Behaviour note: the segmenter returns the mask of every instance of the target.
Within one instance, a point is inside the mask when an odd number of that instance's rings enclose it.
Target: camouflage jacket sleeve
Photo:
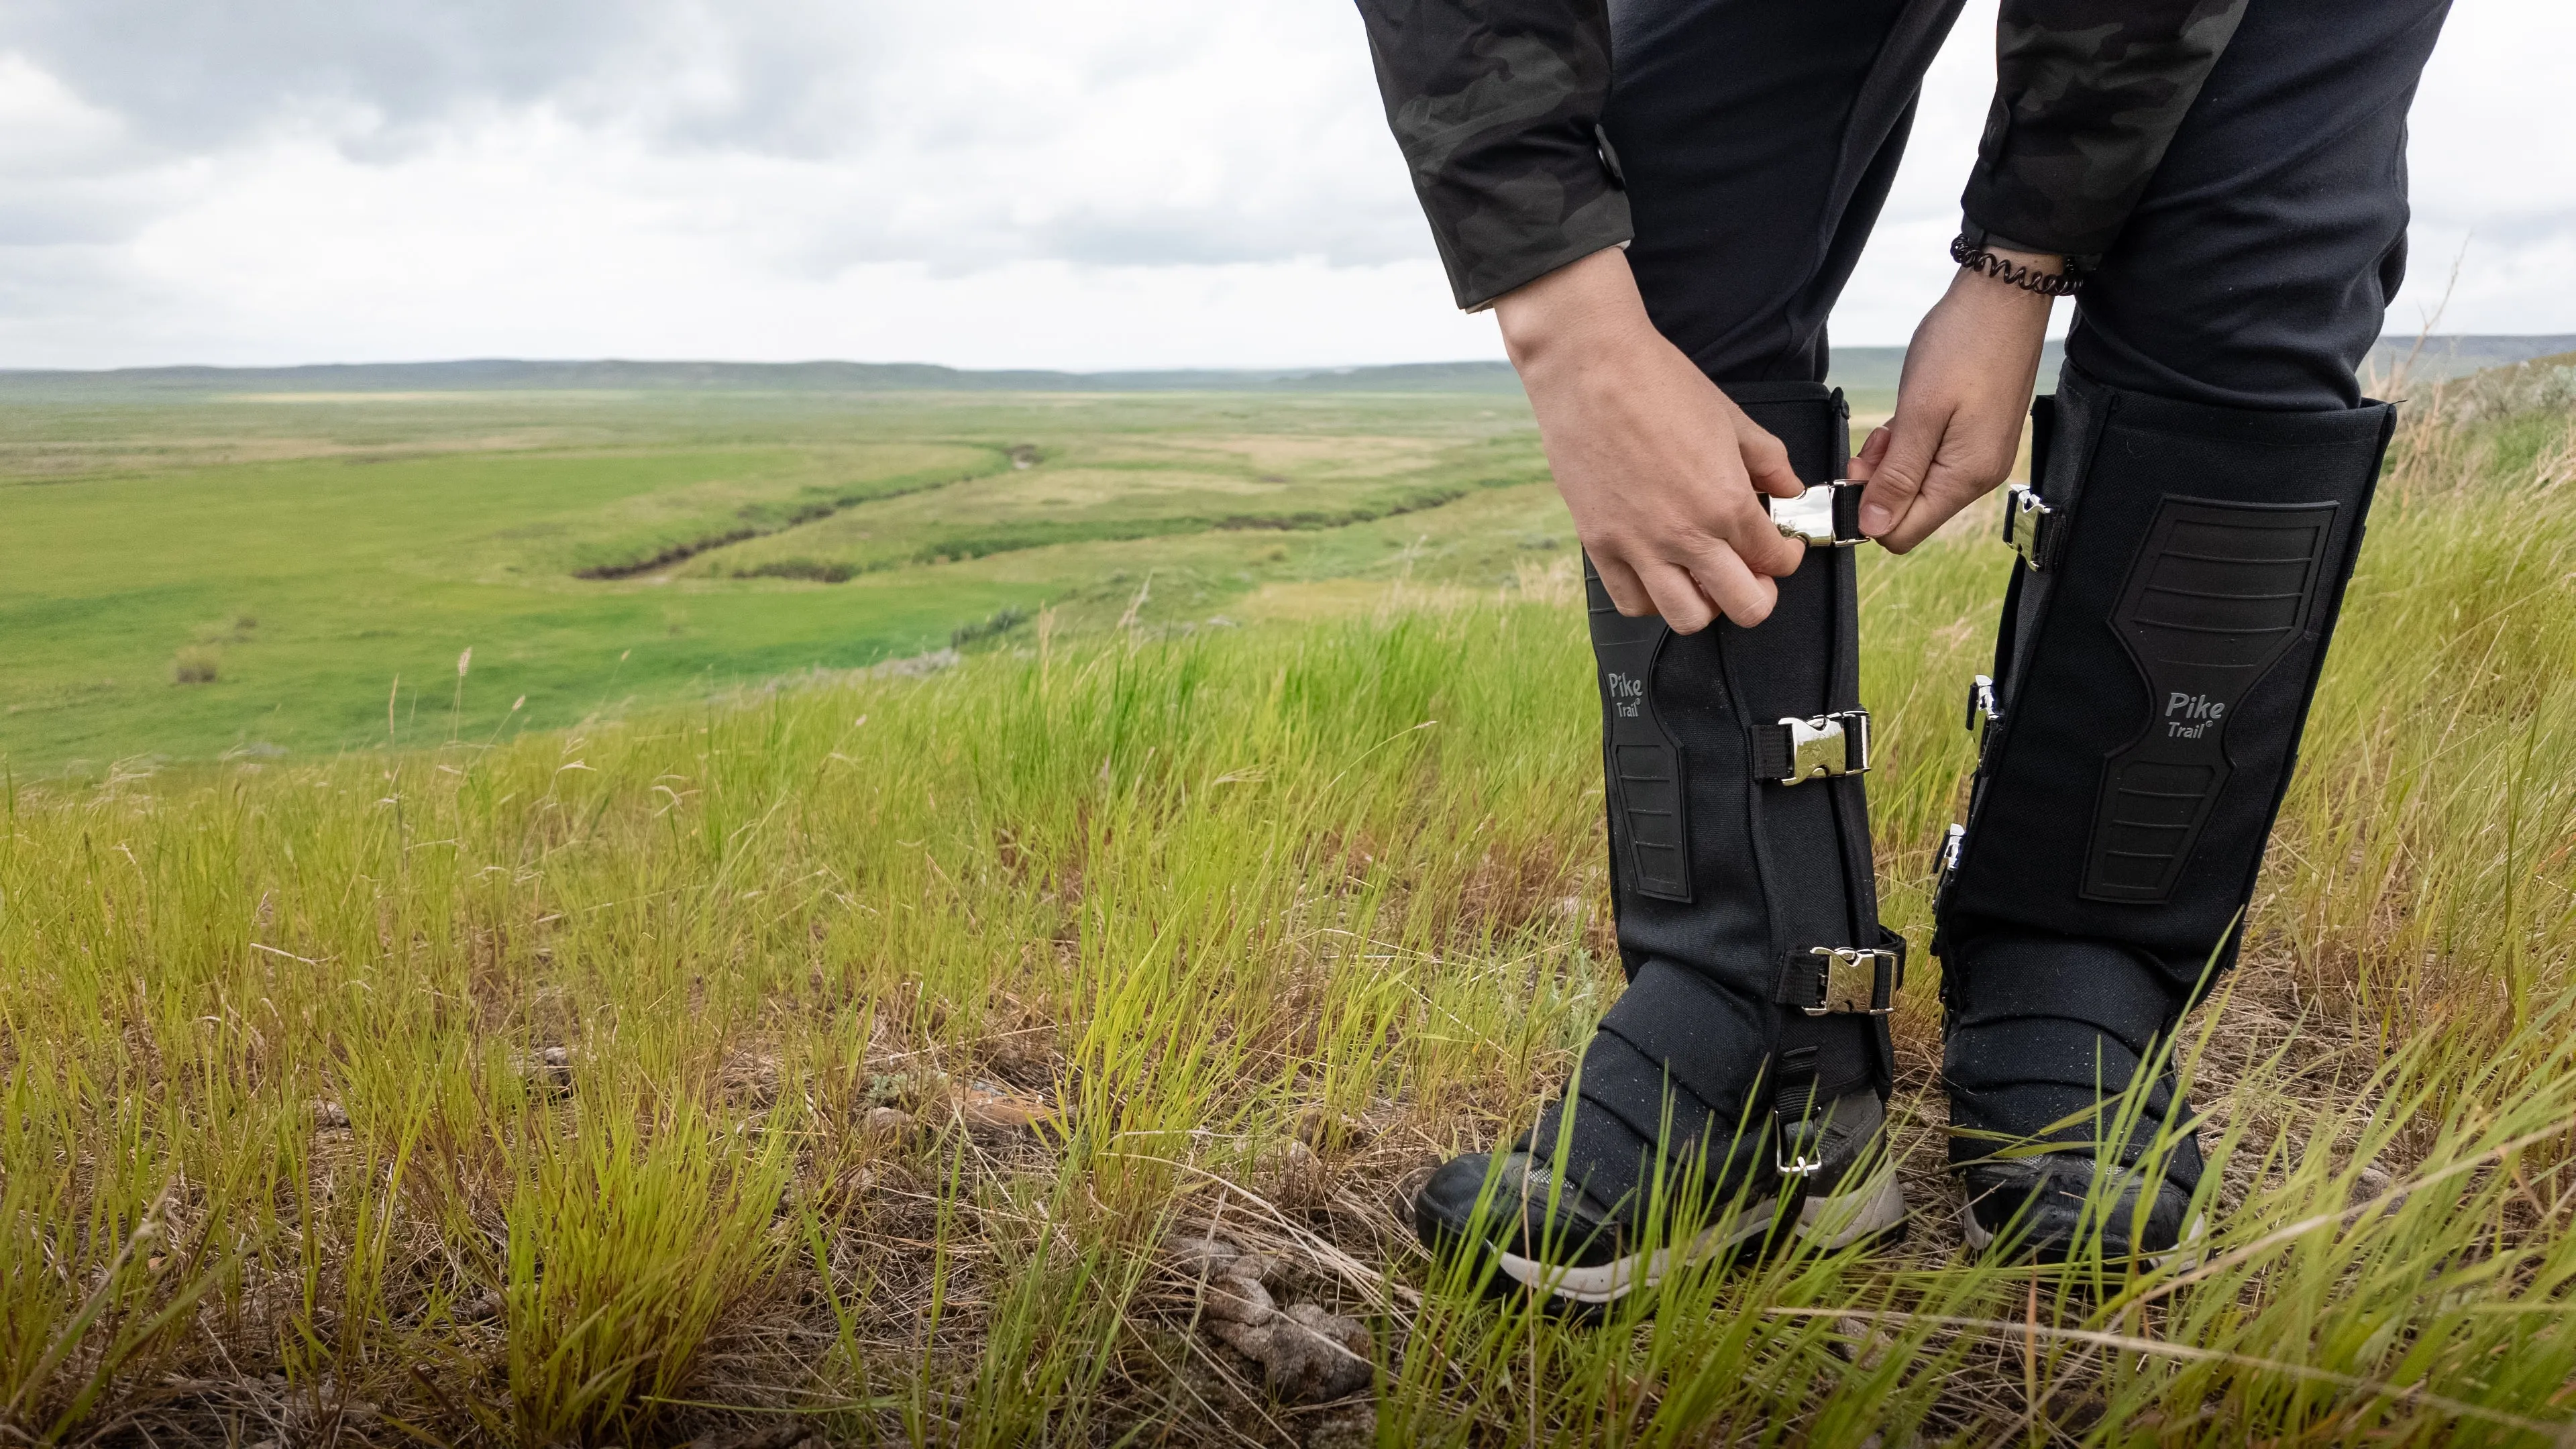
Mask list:
[[[1599,124],[1611,77],[1606,0],[1357,0],[1370,40],[1384,105],[1461,308],[1476,309],[1527,281],[1631,237],[1629,207]]]
[[[1998,29],[1998,87],[1962,204],[1970,243],[2065,255],[2087,264],[2107,249],[2145,190],[2182,118],[2235,32],[2249,0],[2003,0]]]

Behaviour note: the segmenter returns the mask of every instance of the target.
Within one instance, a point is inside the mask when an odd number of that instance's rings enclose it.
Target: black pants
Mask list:
[[[2221,407],[2334,411],[2360,402],[2356,373],[2404,273],[2406,220],[2405,114],[2450,0],[2255,0],[2176,136],[2140,205],[2082,294],[2067,345],[2068,361],[2111,386]],[[1823,380],[1829,361],[1825,323],[1877,217],[1904,146],[1922,76],[1963,0],[1611,0],[1616,78],[1607,126],[1628,178],[1637,234],[1629,255],[1652,319],[1718,381]]]

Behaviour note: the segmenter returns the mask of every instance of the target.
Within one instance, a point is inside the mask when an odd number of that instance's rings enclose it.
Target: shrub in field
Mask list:
[[[175,653],[172,663],[172,678],[174,683],[183,685],[211,683],[219,677],[221,651],[212,645],[192,644],[181,648]]]

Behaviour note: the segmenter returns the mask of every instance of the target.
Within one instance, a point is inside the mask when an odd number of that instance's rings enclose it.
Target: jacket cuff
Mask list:
[[[1611,192],[1592,208],[1571,217],[1548,233],[1527,237],[1522,245],[1490,251],[1471,272],[1463,274],[1453,263],[1449,277],[1461,311],[1473,314],[1487,311],[1500,296],[1600,251],[1626,247],[1633,238],[1626,196]]]
[[[1961,235],[1971,247],[1993,249],[2063,257],[2070,273],[2088,272],[2098,266],[2103,254],[2071,251],[2061,246],[2028,241],[1996,231],[1981,224],[1974,217],[1963,214]]]

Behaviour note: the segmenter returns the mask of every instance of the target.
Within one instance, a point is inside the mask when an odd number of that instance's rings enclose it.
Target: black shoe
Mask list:
[[[1903,1238],[1906,1206],[1882,1138],[1883,1110],[1874,1092],[1862,1091],[1834,1101],[1798,1142],[1814,1172],[1785,1178],[1775,1171],[1728,1194],[1704,1189],[1687,1201],[1657,1204],[1660,1227],[1629,1208],[1636,1196],[1607,1207],[1577,1187],[1556,1188],[1547,1158],[1534,1155],[1527,1137],[1500,1154],[1472,1153],[1444,1163],[1423,1186],[1412,1205],[1417,1233],[1437,1257],[1491,1261],[1495,1290],[1531,1289],[1572,1310],[1598,1309],[1659,1282],[1669,1273],[1742,1252],[1788,1247],[1833,1251],[1864,1243],[1879,1247]],[[1669,1184],[1706,1178],[1701,1169],[1667,1173]]]
[[[1971,1251],[2004,1259],[2050,1263],[2094,1261],[2159,1269],[2192,1255],[2202,1237],[2204,1222],[2192,1214],[2192,1196],[2159,1173],[2151,1179],[2130,1168],[2113,1168],[2114,1181],[2096,1185],[2101,1165],[2087,1153],[2049,1153],[2029,1157],[1985,1160],[1959,1169],[1966,1198],[1962,1232]],[[2152,1191],[2152,1198],[2141,1211],[2141,1194]]]
[[[1952,1109],[1952,1162],[1967,1187],[1969,1242],[2041,1259],[2169,1259],[2199,1235],[2189,1213],[2203,1167],[2170,1059],[2181,1018],[2237,954],[2243,916],[2360,537],[2394,411],[2383,404],[2329,413],[2257,412],[2184,403],[2106,387],[2069,365],[2055,397],[2034,406],[2034,477],[2006,500],[2006,536],[2017,552],[1991,679],[1975,680],[1968,719],[1981,744],[1966,826],[1952,828],[1935,915],[1945,1017],[1943,1074]]]

